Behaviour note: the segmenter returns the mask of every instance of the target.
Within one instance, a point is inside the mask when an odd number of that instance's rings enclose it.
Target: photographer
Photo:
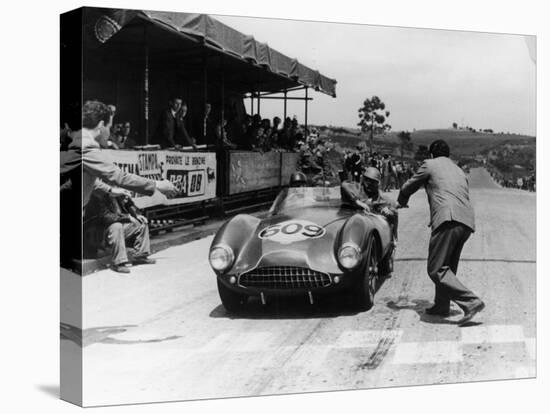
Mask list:
[[[119,194],[96,192],[92,196],[86,211],[86,220],[96,220],[101,225],[106,242],[111,251],[111,270],[121,273],[130,273],[129,264],[154,264],[156,260],[148,258],[150,251],[150,243],[148,221],[137,208],[128,194],[123,192]],[[135,250],[131,261],[129,261],[127,249],[128,244]]]

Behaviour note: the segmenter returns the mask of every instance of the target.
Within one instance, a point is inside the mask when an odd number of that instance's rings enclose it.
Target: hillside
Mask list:
[[[411,133],[411,140],[416,145],[424,145],[429,146],[430,143],[437,139],[444,139],[450,146],[454,154],[458,156],[474,156],[482,153],[496,146],[509,143],[516,144],[524,144],[535,147],[535,137],[522,135],[508,134],[492,134],[476,132],[475,133],[467,130],[443,129],[434,129],[432,130],[418,130]],[[397,133],[392,133],[392,139],[398,144]]]
[[[444,129],[433,129],[431,130],[418,130],[411,133],[411,141],[413,145],[413,152],[420,145],[429,146],[430,143],[437,139],[443,139],[447,141],[451,148],[453,154],[458,157],[469,156],[473,156],[484,153],[496,147],[504,144],[525,145],[534,148],[536,141],[535,137],[522,135],[508,134],[493,134],[473,132],[466,130]],[[397,136],[398,132],[392,132],[384,136],[375,136],[374,145],[374,151],[387,152],[397,156],[399,153],[400,142]],[[356,133],[350,133],[334,132],[330,131],[328,135],[330,139],[342,148],[353,148],[362,143],[367,144],[367,137],[360,136]],[[407,151],[409,156],[411,151]]]
[[[460,129],[433,129],[429,130],[417,130],[411,133],[411,145],[403,153],[405,160],[413,160],[420,145],[428,147],[435,139],[444,139],[451,146],[451,157],[461,164],[476,166],[485,160],[489,162],[487,167],[498,171],[499,175],[508,178],[527,175],[533,172],[536,166],[536,138],[532,136],[499,133],[493,134]],[[330,163],[336,167],[342,164],[343,150],[348,149],[354,150],[359,145],[368,148],[368,138],[359,134],[359,130],[336,127],[320,128],[320,135],[331,140],[335,145],[335,152],[331,155]],[[399,130],[382,136],[375,136],[373,150],[379,153],[388,153],[399,159],[401,155],[400,142],[398,136]]]

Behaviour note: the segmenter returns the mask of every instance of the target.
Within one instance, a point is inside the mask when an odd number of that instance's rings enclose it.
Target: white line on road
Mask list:
[[[462,348],[460,343],[452,341],[439,341],[437,342],[417,342],[401,343],[396,345],[394,356],[391,363],[395,365],[400,364],[426,364],[430,363],[434,364],[453,363],[461,362],[463,358]]]
[[[461,342],[473,344],[489,343],[523,342],[525,339],[522,326],[518,325],[489,325],[487,326],[478,326],[465,328],[461,329],[461,336],[462,334]]]

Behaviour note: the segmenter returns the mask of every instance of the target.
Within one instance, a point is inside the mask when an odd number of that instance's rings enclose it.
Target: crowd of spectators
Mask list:
[[[516,176],[506,177],[495,169],[488,169],[492,177],[497,183],[503,187],[508,188],[514,188],[534,192],[536,191],[536,176],[534,173],[527,175],[522,175]]]
[[[332,183],[336,178],[335,172],[330,164],[328,157],[330,152],[335,148],[331,141],[321,138],[317,135],[316,130],[308,131],[307,137],[304,140],[298,141],[299,149],[298,169],[310,177],[310,181],[316,185],[324,185],[327,183]]]
[[[224,122],[223,128],[218,121],[217,128],[217,134],[214,141],[217,146],[226,149],[237,149],[263,152],[276,151],[297,151],[305,134],[296,117],[291,118],[287,117],[283,120],[277,116],[272,119],[266,118],[262,118],[260,114],[249,115],[245,113],[242,119],[234,119]]]
[[[359,182],[362,174],[368,167],[375,167],[381,172],[381,179],[380,190],[386,192],[395,189],[399,189],[407,179],[413,175],[417,166],[405,161],[397,161],[389,154],[382,154],[377,152],[369,153],[359,145],[354,151],[348,150],[344,151],[343,168],[343,175],[342,179],[346,180]]]
[[[280,150],[295,151],[298,149],[300,141],[304,140],[304,133],[299,125],[296,117],[292,118],[288,117],[282,121],[280,117],[276,116],[271,120],[267,118],[263,118],[258,114],[251,116],[246,114],[242,124],[242,136],[233,138],[235,142],[239,142],[242,149],[255,150],[266,152],[273,150]]]
[[[195,114],[192,118],[189,113],[187,104],[181,97],[174,96],[169,99],[167,107],[161,112],[155,122],[154,130],[149,145],[162,149],[174,149],[195,150],[199,148],[219,149],[236,149],[265,152],[272,151],[298,151],[305,138],[306,132],[299,124],[296,116],[282,119],[276,115],[273,119],[263,118],[258,114],[251,115],[244,113],[240,116],[230,112],[222,115],[220,109],[214,107],[209,103],[205,104],[200,114]],[[139,144],[130,120],[118,120],[116,116],[117,108],[113,105],[107,105],[115,118],[108,141],[108,149],[132,149]],[[67,123],[62,126],[60,142],[61,150],[66,150],[71,142],[70,134],[72,130]]]

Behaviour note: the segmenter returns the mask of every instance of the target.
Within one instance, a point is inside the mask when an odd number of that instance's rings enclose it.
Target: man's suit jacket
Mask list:
[[[185,127],[184,119],[180,117],[178,112],[174,118],[170,109],[166,109],[161,114],[158,127],[156,132],[155,139],[156,143],[160,145],[164,148],[171,147],[175,147],[176,145],[189,146],[193,144],[192,140]]]
[[[192,130],[192,135],[196,140],[198,145],[202,145],[204,144],[208,145],[212,145],[216,143],[216,124],[213,119],[209,115],[205,120],[204,117],[199,118],[198,122],[195,122],[195,126]]]
[[[72,135],[73,139],[66,154],[62,154],[61,159],[61,172],[63,177],[65,172],[69,173],[74,170],[79,176],[72,179],[73,183],[71,185],[79,192],[76,196],[80,198],[80,190],[81,192],[82,207],[84,208],[88,202],[93,190],[101,191],[105,193],[109,191],[110,185],[117,186],[146,195],[153,195],[156,189],[156,181],[133,174],[124,172],[113,163],[107,153],[101,150],[98,143],[94,140],[86,130],[76,132]],[[66,188],[70,186],[66,183],[61,183]]]
[[[406,205],[411,195],[417,191],[420,187],[424,185],[428,198],[431,218],[430,225],[434,232],[443,222],[454,221],[462,223],[474,231],[475,227],[474,211],[469,198],[469,192],[467,179],[463,171],[449,157],[436,157],[438,158],[425,160],[416,173],[402,186],[398,198],[399,204]]]

